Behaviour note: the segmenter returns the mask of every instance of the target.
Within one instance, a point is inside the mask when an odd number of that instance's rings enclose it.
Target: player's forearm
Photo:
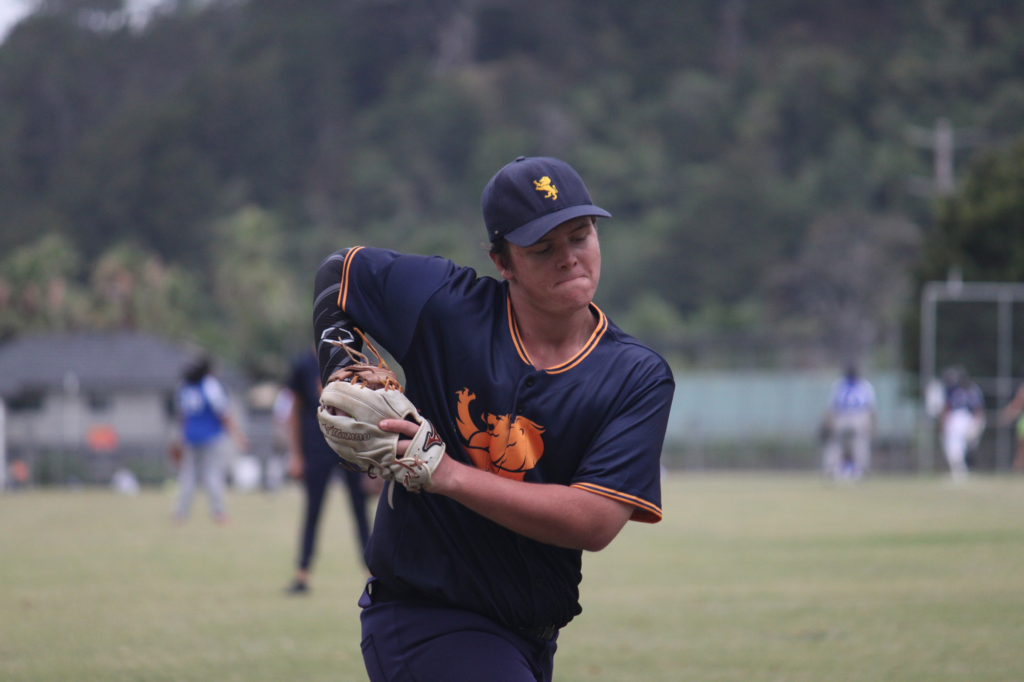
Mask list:
[[[489,519],[519,534],[544,543],[568,548],[599,551],[609,544],[625,524],[632,512],[632,506],[588,492],[562,485],[529,483],[511,480],[462,464],[446,457],[435,473],[435,483],[430,492],[448,496]]]
[[[339,340],[357,351],[361,348],[361,342],[354,333],[355,325],[353,320],[338,304],[344,257],[348,253],[347,249],[333,254],[321,264],[315,279],[313,317],[315,338],[314,342],[321,374],[321,382],[326,385],[328,377],[338,368],[351,362],[348,355],[340,348],[330,342]]]
[[[230,415],[226,414],[221,417],[221,423],[238,448],[243,451],[248,450],[248,443],[247,439],[238,426],[234,419]]]
[[[304,455],[301,443],[301,429],[299,397],[296,396],[289,414],[286,426],[287,430],[290,456],[302,460]]]

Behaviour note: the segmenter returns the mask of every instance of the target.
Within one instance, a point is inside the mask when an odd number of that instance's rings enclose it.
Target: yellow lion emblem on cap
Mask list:
[[[551,184],[551,179],[547,176],[543,176],[540,180],[534,181],[536,191],[542,192],[546,192],[544,198],[549,199],[556,200],[558,191],[557,187]]]

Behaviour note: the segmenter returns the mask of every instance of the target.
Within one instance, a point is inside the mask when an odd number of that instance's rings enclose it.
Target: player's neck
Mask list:
[[[589,304],[583,308],[566,313],[554,314],[531,305],[527,300],[510,291],[510,297],[520,337],[533,365],[538,369],[544,369],[562,364],[575,356],[585,345],[597,326],[598,320]]]

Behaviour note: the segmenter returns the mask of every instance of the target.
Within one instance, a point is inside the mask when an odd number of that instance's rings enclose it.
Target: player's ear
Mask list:
[[[511,263],[511,254],[507,253],[490,253],[489,255],[500,275],[507,280],[512,280],[515,276]]]

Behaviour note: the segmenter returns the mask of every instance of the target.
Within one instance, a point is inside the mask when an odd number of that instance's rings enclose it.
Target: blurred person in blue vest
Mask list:
[[[842,377],[833,386],[829,405],[823,420],[824,447],[823,464],[826,475],[837,480],[858,480],[868,471],[871,455],[871,441],[876,425],[876,402],[874,389],[868,381],[859,376],[858,367],[849,362]]]
[[[221,525],[227,521],[224,497],[226,464],[232,455],[230,439],[241,452],[248,452],[248,443],[230,414],[228,396],[222,384],[211,374],[212,364],[208,357],[203,356],[188,365],[184,370],[182,383],[179,387],[176,400],[180,424],[182,451],[178,479],[179,490],[174,517],[179,524],[186,521],[198,476],[207,492],[212,518]]]
[[[968,476],[967,454],[977,448],[986,423],[983,393],[963,367],[956,366],[948,369],[943,373],[943,379],[946,389],[946,402],[940,418],[943,450],[954,482],[964,482]]]
[[[361,561],[365,565],[363,554],[371,532],[367,511],[367,496],[380,493],[380,479],[370,480],[366,474],[346,468],[324,438],[317,417],[317,411],[322,390],[318,360],[312,347],[307,351],[294,360],[288,385],[293,397],[290,436],[289,474],[302,482],[305,493],[305,509],[295,576],[286,591],[294,596],[308,593],[311,564],[315,553],[318,526],[328,486],[335,474],[339,475],[346,488],[356,528]]]

